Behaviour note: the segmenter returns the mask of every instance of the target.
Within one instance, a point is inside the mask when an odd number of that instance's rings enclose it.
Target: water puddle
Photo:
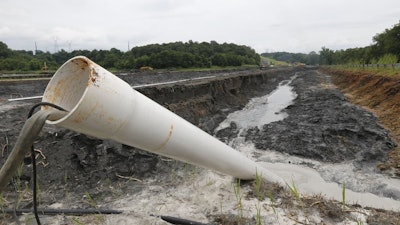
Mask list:
[[[235,122],[239,129],[245,129],[258,126],[260,128],[265,124],[284,119],[288,114],[282,111],[282,110],[289,106],[292,102],[297,96],[292,90],[292,86],[289,85],[295,77],[294,75],[290,80],[282,81],[279,85],[274,91],[269,94],[264,96],[251,99],[249,102],[242,110],[234,112],[228,115],[228,117],[217,127],[215,131],[221,130],[230,126],[231,122]]]
[[[342,200],[343,187],[345,187],[346,202],[350,204],[358,204],[362,206],[366,206],[391,210],[400,211],[400,180],[391,178],[375,172],[375,168],[361,170],[353,166],[352,161],[345,162],[338,164],[331,164],[297,157],[270,151],[262,151],[255,148],[253,144],[249,142],[245,142],[243,133],[249,128],[258,126],[260,128],[265,124],[284,119],[288,115],[282,110],[290,105],[297,95],[292,90],[291,83],[295,76],[290,80],[284,81],[273,92],[268,95],[252,99],[245,108],[228,115],[227,119],[220,124],[216,129],[216,131],[229,127],[233,121],[240,130],[238,136],[229,143],[232,147],[245,154],[247,157],[255,159],[255,155],[257,155],[259,164],[283,178],[290,185],[295,184],[300,192],[310,194],[320,194],[329,199]]]
[[[305,159],[275,152],[266,152],[262,151],[263,156],[258,159],[259,164],[283,178],[290,185],[295,184],[301,193],[316,194],[321,194],[328,199],[334,199],[338,201],[342,201],[342,196],[343,186],[345,186],[346,203],[351,204],[358,204],[365,207],[371,207],[399,211],[400,209],[400,180],[390,178],[378,173],[374,172],[373,168],[368,171],[356,169],[351,162],[347,162],[335,164],[318,162],[310,159]],[[246,147],[244,143],[238,151],[258,151],[249,142]]]

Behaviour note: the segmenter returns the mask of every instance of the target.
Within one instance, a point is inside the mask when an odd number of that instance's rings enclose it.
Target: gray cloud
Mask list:
[[[33,50],[35,41],[42,50],[53,51],[56,43],[58,48],[71,49],[107,49],[115,47],[125,51],[129,42],[131,47],[139,45],[177,41],[206,41],[231,42],[251,46],[259,52],[270,51],[280,51],[303,52],[318,51],[323,46],[335,49],[365,46],[371,44],[373,36],[398,22],[400,13],[400,2],[396,0],[389,0],[378,2],[371,0],[284,0],[280,1],[264,0],[146,0],[136,1],[124,0],[116,1],[96,0],[77,1],[45,0],[27,1],[1,0],[0,5],[0,40],[6,43],[10,48]]]

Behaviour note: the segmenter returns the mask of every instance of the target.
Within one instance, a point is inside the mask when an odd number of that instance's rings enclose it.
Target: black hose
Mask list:
[[[185,219],[169,216],[159,216],[161,219],[169,223],[177,225],[209,225],[207,224],[206,224],[198,222]]]
[[[69,215],[79,216],[89,214],[120,214],[124,212],[119,210],[103,209],[40,209],[40,208],[36,211],[41,215],[56,215],[60,214]],[[31,209],[4,209],[3,213],[21,215],[24,213],[32,213]]]

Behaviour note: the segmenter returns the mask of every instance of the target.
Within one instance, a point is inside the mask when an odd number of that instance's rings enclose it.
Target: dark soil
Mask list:
[[[340,69],[332,69],[324,69],[327,73],[331,74],[333,82],[344,92],[350,101],[363,107],[378,117],[380,123],[388,129],[393,139],[399,142],[400,140],[400,120],[397,118],[400,113],[400,76],[389,76],[375,75],[373,70],[363,70],[355,71]],[[398,146],[389,153],[389,159],[379,165],[379,168],[395,176],[400,177],[400,146]]]
[[[247,135],[247,139],[252,141],[258,149],[265,149],[288,153],[292,155],[319,160],[319,161],[336,163],[346,161],[353,161],[356,167],[371,166],[376,166],[378,162],[386,161],[388,157],[388,153],[396,147],[396,143],[389,137],[389,132],[379,125],[375,116],[361,107],[349,103],[346,97],[337,89],[330,85],[331,81],[328,75],[314,71],[308,71],[303,73],[299,73],[292,83],[294,90],[298,95],[293,104],[285,109],[289,116],[281,121],[274,122],[264,126],[261,130],[255,128],[249,131]]]

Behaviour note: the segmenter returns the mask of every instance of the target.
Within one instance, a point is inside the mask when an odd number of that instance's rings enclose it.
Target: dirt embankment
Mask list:
[[[337,163],[345,161],[354,161],[354,165],[359,168],[364,167],[375,166],[377,162],[382,162],[387,160],[387,153],[394,148],[395,144],[391,139],[385,129],[377,124],[376,119],[371,113],[364,110],[360,107],[349,103],[343,94],[331,84],[330,77],[324,73],[320,73],[315,70],[299,73],[294,79],[291,84],[297,94],[297,97],[292,104],[285,109],[289,116],[283,120],[264,125],[260,130],[257,126],[249,130],[245,138],[254,143],[256,148],[266,150],[272,150],[280,152],[285,152],[293,155],[325,162]]]
[[[400,114],[400,76],[378,76],[366,71],[353,72],[345,70],[335,69],[330,69],[326,70],[332,77],[333,82],[344,92],[351,102],[364,106],[368,110],[374,113],[378,118],[381,124],[389,130],[392,137],[398,144],[400,141],[400,121],[398,118]],[[394,150],[390,152],[388,161],[379,165],[379,168],[400,176],[400,148],[398,145]]]
[[[280,81],[287,79],[295,73],[293,69],[278,69],[280,70],[258,71],[242,74],[242,73],[220,76],[213,78],[201,80],[195,80],[179,84],[167,84],[149,88],[147,87],[136,89],[192,123],[197,125],[204,130],[211,134],[221,121],[225,119],[226,115],[236,110],[243,108],[250,98],[268,93],[275,89]]]
[[[42,153],[38,155],[38,174],[40,187],[45,194],[41,202],[46,205],[65,199],[66,192],[71,197],[75,195],[78,199],[74,204],[79,205],[80,196],[89,190],[91,196],[98,198],[109,198],[113,192],[108,187],[109,182],[118,182],[122,193],[127,190],[134,192],[143,188],[139,185],[132,187],[124,185],[124,180],[120,177],[133,177],[140,180],[150,178],[154,179],[158,183],[167,180],[172,167],[178,166],[182,169],[185,165],[181,163],[173,163],[159,156],[134,148],[110,141],[105,141],[79,134],[72,131],[52,126],[46,125],[34,147]],[[287,79],[294,74],[295,68],[263,71],[241,71],[229,74],[210,74],[215,77],[204,79],[197,79],[199,74],[191,74],[196,79],[180,83],[168,84],[139,88],[137,90],[194,124],[211,133],[226,116],[230,112],[242,108],[248,101],[252,97],[268,93],[274,89],[280,81]],[[41,95],[47,83],[42,81],[0,84],[3,86],[0,96],[4,100],[0,107],[0,118],[1,144],[10,143],[3,150],[0,166],[3,163],[16,140],[30,108],[37,100],[26,103],[8,103],[4,101],[12,93],[16,96],[24,96]],[[21,179],[28,184],[31,179],[30,164],[23,166]],[[133,86],[144,81],[127,77],[122,77]],[[156,74],[160,78],[148,77],[147,79],[156,79],[152,82],[166,82],[165,78]],[[175,74],[175,78],[191,78],[189,74]],[[203,72],[200,76],[210,76]]]

